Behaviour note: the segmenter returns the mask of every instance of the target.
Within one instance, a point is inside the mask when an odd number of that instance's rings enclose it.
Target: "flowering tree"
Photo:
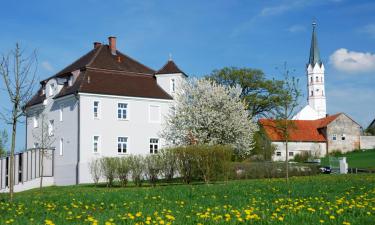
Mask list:
[[[249,155],[251,147],[253,134],[257,129],[256,125],[251,119],[244,103],[240,98],[241,90],[239,87],[229,87],[221,85],[209,80],[201,79],[191,79],[181,85],[181,89],[176,94],[175,99],[175,103],[169,115],[161,136],[166,139],[169,144],[176,145],[201,144],[208,144],[212,145],[221,144],[232,145],[239,157]]]

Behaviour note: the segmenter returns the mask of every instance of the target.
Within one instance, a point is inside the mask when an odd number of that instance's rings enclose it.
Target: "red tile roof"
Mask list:
[[[183,71],[179,69],[179,67],[175,64],[173,60],[168,60],[168,62],[159,70],[154,74],[167,74],[180,73],[186,76],[187,76]]]
[[[333,115],[321,119],[315,120],[288,120],[289,123],[292,123],[293,128],[290,129],[289,141],[300,142],[325,142],[326,138],[323,133],[321,129],[326,127],[330,123],[336,119],[341,113]],[[276,127],[276,120],[270,119],[259,119],[259,123],[264,129],[267,135],[271,141],[285,141],[281,133]]]

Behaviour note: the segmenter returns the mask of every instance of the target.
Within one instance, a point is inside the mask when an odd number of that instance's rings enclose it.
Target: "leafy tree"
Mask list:
[[[9,190],[10,200],[13,201],[14,183],[14,157],[16,140],[17,126],[24,114],[23,108],[32,96],[36,75],[36,52],[32,52],[30,56],[26,56],[17,43],[14,50],[2,55],[0,61],[0,76],[2,77],[7,95],[10,103],[11,103],[11,109],[4,113],[0,113],[1,118],[13,127],[12,128],[10,153],[9,176]]]
[[[219,70],[215,70],[207,77],[213,80],[220,84],[225,85],[234,86],[239,85],[242,89],[240,96],[246,103],[246,107],[249,111],[252,117],[258,117],[265,116],[274,109],[281,105],[281,99],[283,96],[283,81],[275,80],[269,80],[265,78],[264,72],[258,69],[244,68],[229,67],[225,67]]]
[[[5,156],[7,153],[6,144],[7,146],[8,139],[8,135],[5,129],[1,132],[0,137],[0,157]]]
[[[252,142],[253,134],[258,127],[253,123],[244,103],[240,97],[241,91],[239,87],[228,87],[209,80],[201,79],[191,79],[182,85],[180,92],[176,94],[176,102],[171,114],[167,118],[165,126],[161,135],[164,138],[171,144],[179,145],[200,144],[206,144],[213,145],[220,144],[233,146],[238,156],[244,156],[249,155]]]

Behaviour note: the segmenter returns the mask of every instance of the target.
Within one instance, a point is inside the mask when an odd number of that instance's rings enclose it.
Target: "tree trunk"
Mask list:
[[[16,116],[13,116],[12,131],[11,151],[10,152],[9,173],[8,177],[9,181],[9,190],[10,198],[11,202],[13,200],[14,188],[14,160],[15,144],[16,134],[17,124],[17,120]]]

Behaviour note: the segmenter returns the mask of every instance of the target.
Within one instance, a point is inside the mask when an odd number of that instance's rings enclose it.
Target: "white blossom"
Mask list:
[[[253,133],[257,128],[256,124],[252,121],[244,103],[240,97],[241,89],[238,87],[229,87],[221,85],[209,80],[201,79],[191,79],[181,85],[181,90],[175,95],[175,104],[167,118],[165,126],[161,135],[172,145],[185,145],[191,143],[191,139],[200,144],[225,144],[232,145],[240,156],[244,156],[249,154],[252,142]]]

